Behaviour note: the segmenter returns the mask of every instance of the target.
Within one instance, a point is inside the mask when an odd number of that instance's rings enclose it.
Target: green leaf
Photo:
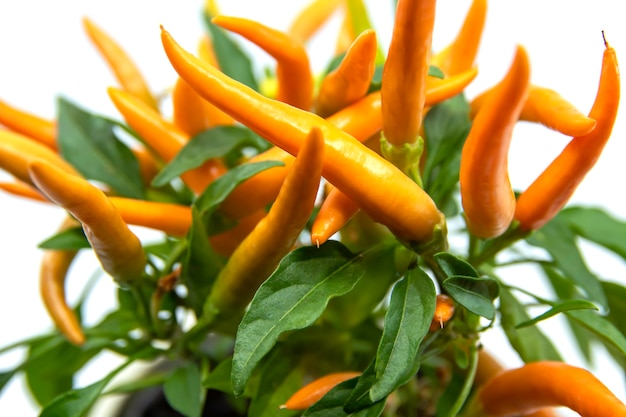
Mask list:
[[[385,405],[384,399],[378,402],[358,411],[350,412],[344,410],[344,405],[348,400],[353,391],[356,387],[358,378],[353,378],[339,384],[332,389],[321,399],[316,403],[310,407],[303,413],[302,417],[377,417],[381,415]]]
[[[60,151],[64,159],[71,163],[79,172],[89,179],[100,181],[108,185],[120,195],[140,199],[144,197],[145,191],[137,159],[129,148],[115,136],[114,130],[115,124],[109,120],[85,111],[61,97],[58,101],[58,140]]]
[[[578,235],[607,249],[617,254],[621,257],[626,260],[626,222],[620,221],[610,215],[606,212],[597,208],[569,207],[561,212],[558,216],[569,223],[570,228]]]
[[[210,159],[223,157],[237,149],[247,146],[252,146],[256,144],[258,140],[253,132],[246,128],[239,126],[218,126],[200,133],[193,137],[159,173],[152,181],[153,187],[160,187],[165,185],[170,181],[187,171],[201,166],[204,162]]]
[[[248,412],[248,417],[274,417],[278,414],[282,417],[287,417],[299,414],[298,411],[283,410],[279,413],[277,413],[278,408],[287,401],[293,393],[301,387],[304,376],[304,368],[297,363],[300,356],[288,351],[286,352],[277,349],[263,365],[260,374],[261,374],[256,395],[252,398]]]
[[[436,291],[432,279],[418,267],[408,271],[404,278],[395,285],[387,312],[385,316],[383,332],[376,356],[376,381],[370,389],[370,397],[374,403],[386,397],[397,388],[407,382],[414,374],[419,366],[418,350],[423,339],[428,332],[430,324],[435,311],[436,297]]]
[[[453,276],[443,281],[442,286],[451,297],[458,303],[474,314],[493,320],[495,316],[495,308],[493,302],[499,295],[500,287],[497,281],[491,278],[479,278],[464,276]]]
[[[195,312],[198,317],[202,314],[203,307],[221,267],[223,266],[224,262],[214,251],[211,246],[201,217],[196,208],[192,206],[192,226],[188,234],[189,245],[182,264],[181,273],[181,281],[187,288],[187,298],[189,305]]]
[[[81,417],[85,416],[96,401],[101,395],[104,389],[107,385],[118,373],[135,360],[135,357],[130,359],[105,377],[105,378],[81,389],[73,389],[57,397],[51,402],[45,406],[39,417]]]
[[[348,397],[343,408],[348,413],[354,413],[360,410],[366,409],[374,405],[370,392],[371,388],[377,380],[376,369],[376,360],[373,359],[357,380],[352,391]]]
[[[166,381],[163,386],[165,397],[172,408],[187,417],[201,417],[204,398],[204,392],[202,388],[200,372],[197,365],[193,363],[187,363],[176,369]]]
[[[619,329],[608,320],[595,312],[587,310],[566,311],[565,313],[579,324],[600,338],[604,344],[609,345],[615,348],[626,358],[626,337],[621,333]]]
[[[285,165],[281,162],[277,161],[264,161],[260,162],[243,164],[230,170],[208,186],[206,190],[197,198],[194,205],[201,214],[213,212],[228,196],[239,184],[258,173],[270,168]]]
[[[219,363],[207,376],[202,382],[203,387],[206,389],[212,389],[227,393],[232,393],[232,385],[230,380],[230,376],[232,372],[232,357],[229,357]]]
[[[573,310],[580,310],[585,309],[598,310],[598,307],[594,304],[588,301],[584,300],[568,300],[555,305],[540,315],[530,320],[517,324],[516,327],[518,329],[530,326],[547,319],[552,317],[558,314]]]
[[[461,276],[479,278],[480,276],[478,272],[471,264],[460,258],[448,252],[441,252],[434,255],[434,259],[439,266],[448,277],[457,276]]]
[[[13,377],[20,369],[19,365],[18,367],[8,371],[0,372],[0,392],[1,394],[3,390]]]
[[[211,22],[212,16],[204,13],[204,21],[212,40],[213,46],[220,70],[229,77],[234,79],[257,91],[259,90],[258,84],[254,75],[252,63],[250,59],[238,44],[221,28]]]
[[[526,327],[521,329],[516,329],[517,324],[521,323],[530,319],[524,308],[520,303],[511,293],[506,287],[500,287],[500,307],[501,325],[512,347],[517,351],[521,358],[525,363],[544,360],[549,360],[562,361],[561,357],[551,342],[543,333],[540,329],[535,326]]]
[[[89,248],[91,247],[85,235],[82,227],[78,226],[65,230],[54,235],[40,243],[39,242],[38,248],[43,249],[68,250],[77,250]]]
[[[232,377],[233,391],[237,395],[241,394],[253,370],[259,362],[271,349],[280,335],[287,331],[305,328],[319,318],[327,304],[329,299],[346,293],[351,290],[363,273],[360,257],[354,255],[338,242],[330,241],[320,247],[303,247],[292,252],[283,259],[276,270],[261,286],[254,297],[248,310],[244,316],[238,329],[233,358],[233,368]]]
[[[599,280],[588,268],[576,244],[576,237],[573,231],[569,227],[568,223],[558,216],[538,230],[526,240],[530,244],[545,249],[552,257],[556,266],[561,270],[566,277],[570,279],[584,291],[590,300],[600,305],[603,309],[607,309],[607,300]]]
[[[462,147],[471,127],[471,122],[469,118],[469,105],[462,94],[434,106],[426,115],[424,121],[425,146],[428,150],[422,177],[424,188],[438,205],[443,208],[447,208],[444,212],[448,217],[457,214],[458,208],[455,198],[459,179],[460,163]]]
[[[626,317],[626,287],[617,283],[611,282],[602,282],[603,287],[607,296],[609,307],[609,312],[606,318],[614,324],[619,329],[622,334],[626,335],[626,322],[623,317]]]

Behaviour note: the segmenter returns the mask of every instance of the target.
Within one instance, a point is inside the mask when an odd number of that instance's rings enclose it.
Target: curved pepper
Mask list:
[[[362,98],[367,94],[375,69],[375,62],[377,50],[377,44],[376,33],[370,29],[361,33],[347,51],[345,56],[338,67],[323,78],[316,100],[316,113],[323,117],[330,115]]]
[[[87,17],[83,17],[83,24],[86,32],[89,37],[109,66],[123,89],[136,97],[154,110],[158,112],[158,105],[145,80],[138,68],[129,56],[118,43]]]
[[[607,44],[603,56],[601,77],[595,101],[589,114],[590,118],[597,121],[596,127],[589,134],[573,138],[563,150],[543,172],[518,198],[515,219],[519,221],[521,230],[537,230],[556,215],[567,202],[587,173],[595,164],[610,136],[617,114],[620,97],[620,80],[618,64],[615,50]]]
[[[53,150],[57,150],[56,135],[56,124],[50,121],[10,105],[0,99],[0,124],[15,132],[19,133],[45,145]]]
[[[435,16],[435,0],[398,0],[393,32],[386,62],[383,69],[381,93],[382,97],[383,130],[386,140],[393,145],[400,146],[406,143],[412,144],[418,140],[423,115],[426,97],[426,81],[428,73]]]
[[[146,257],[139,239],[128,227],[113,204],[103,192],[82,178],[67,173],[51,164],[41,161],[33,161],[28,165],[28,170],[33,182],[48,198],[71,213],[82,224],[85,234],[104,270],[123,286],[138,280],[142,277],[146,261]]]
[[[324,24],[337,9],[341,5],[346,1],[343,0],[312,0],[303,10],[302,9],[291,23],[287,32],[290,37],[302,43],[307,42]]]
[[[80,176],[74,167],[61,158],[55,151],[44,145],[18,133],[4,130],[0,130],[0,168],[7,171],[20,180],[33,185],[28,172],[28,165],[34,161],[44,161],[54,165],[64,171],[73,175]]]
[[[278,83],[277,100],[287,103],[302,109],[308,110],[312,104],[314,83],[307,52],[302,44],[281,31],[270,28],[252,20],[242,18],[222,16],[212,18],[213,23],[223,28],[240,35],[254,43],[277,60],[276,74]]]
[[[318,127],[322,130],[325,141],[325,156],[323,174],[326,179],[349,196],[375,220],[387,226],[399,239],[419,245],[430,241],[436,228],[442,225],[443,217],[428,194],[396,167],[340,129],[316,115],[263,96],[203,63],[180,47],[166,30],[162,29],[162,40],[166,53],[177,72],[204,97],[260,135],[293,155],[297,154],[305,138],[313,127]]]
[[[493,417],[509,417],[528,414],[544,407],[566,406],[584,417],[626,416],[626,407],[606,386],[587,370],[560,362],[541,361],[526,364],[521,367],[501,372],[480,388],[478,395],[477,408],[473,415]]]
[[[190,137],[172,123],[165,120],[160,114],[149,107],[132,95],[122,90],[110,87],[107,91],[114,104],[131,128],[136,131],[140,138],[164,160],[168,162],[173,159],[188,141]],[[195,192],[199,194],[213,181],[225,172],[226,168],[220,160],[212,159],[204,162],[201,166],[188,171],[181,175],[181,179]]]
[[[285,404],[280,406],[281,409],[294,410],[305,410],[321,399],[328,392],[337,385],[343,382],[361,375],[359,372],[338,372],[329,374],[314,380],[301,388],[290,397]]]
[[[530,78],[530,66],[528,57],[524,48],[518,47],[514,60],[504,79],[498,84],[476,117],[463,147],[460,168],[460,185],[462,201],[468,228],[472,234],[482,238],[492,238],[504,233],[511,223],[515,212],[515,196],[510,184],[508,172],[508,154],[513,128],[516,123],[528,93]]]
[[[320,129],[314,128],[304,142],[292,167],[288,174],[276,200],[265,218],[258,223],[254,229],[237,248],[217,277],[208,300],[207,311],[222,317],[228,317],[242,311],[250,301],[258,288],[275,269],[281,260],[292,248],[312,213],[320,181],[324,154],[324,141]]]
[[[65,295],[65,280],[70,267],[78,251],[74,250],[44,250],[40,268],[40,292],[44,305],[59,331],[72,343],[76,345],[82,345],[86,340],[74,311],[68,306]],[[58,231],[61,232],[80,225],[77,221],[71,217],[67,217]]]
[[[48,200],[36,189],[30,185],[20,180],[16,179],[12,182],[0,182],[0,188],[6,192],[16,196],[27,198],[35,201],[44,202],[48,202]]]
[[[359,208],[355,202],[336,188],[332,188],[322,204],[313,222],[311,229],[311,242],[319,247],[338,231],[358,212]]]
[[[474,64],[478,51],[485,23],[487,11],[487,0],[473,0],[464,21],[461,29],[452,43],[439,52],[432,56],[431,64],[439,68],[447,76],[452,76],[470,69]]]

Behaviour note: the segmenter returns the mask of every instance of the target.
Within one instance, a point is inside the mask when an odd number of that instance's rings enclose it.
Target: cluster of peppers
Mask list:
[[[61,121],[48,121],[0,101],[0,167],[16,178],[0,184],[4,191],[60,206],[70,214],[59,233],[80,227],[105,271],[123,288],[133,291],[150,283],[152,316],[156,323],[164,297],[194,272],[180,267],[180,258],[199,237],[219,265],[196,309],[197,325],[181,339],[191,346],[210,332],[233,333],[261,285],[274,273],[286,256],[307,243],[320,250],[335,235],[356,251],[390,239],[409,256],[406,269],[425,264],[439,280],[443,270],[435,255],[447,250],[446,218],[421,181],[426,157],[424,118],[435,105],[460,95],[477,74],[475,62],[487,9],[486,0],[474,0],[456,39],[444,50],[431,54],[436,1],[432,0],[398,0],[391,44],[382,63],[376,33],[370,28],[357,33],[347,12],[337,46],[338,60],[316,86],[304,45],[344,1],[315,0],[295,21],[288,32],[280,32],[255,21],[220,15],[213,1],[206,4],[215,43],[218,27],[239,35],[263,49],[276,60],[275,87],[262,92],[228,75],[226,60],[206,37],[202,39],[196,55],[182,48],[164,27],[160,36],[166,54],[179,76],[171,91],[172,115],[167,118],[133,62],[118,44],[88,18],[84,20],[85,31],[115,73],[121,88],[108,88],[109,96],[139,144],[127,148],[145,185],[163,185],[155,198],[137,198],[121,195],[102,178],[90,177],[88,171],[67,161],[73,149],[69,140],[58,140]],[[508,71],[499,83],[472,101],[466,116],[473,121],[463,146],[458,170],[463,213],[471,238],[493,243],[470,255],[475,266],[490,260],[498,251],[545,225],[559,212],[599,156],[610,135],[616,117],[619,100],[619,75],[615,51],[606,43],[596,101],[587,117],[554,91],[531,83],[529,56],[520,45]],[[587,371],[558,362],[539,362],[504,372],[482,351],[476,350],[478,370],[473,383],[481,389],[464,410],[467,416],[553,415],[543,407],[565,405],[585,416],[626,415],[626,407]],[[514,126],[520,120],[536,122],[574,138],[531,186],[516,196],[508,179],[507,159]],[[59,330],[75,345],[85,344],[85,335],[77,317],[65,300],[64,283],[77,249],[61,248],[45,250],[41,272],[41,291],[45,305]],[[242,126],[271,144],[252,155],[203,152],[197,157],[189,146],[210,129],[238,129]],[[292,395],[281,407],[292,410],[308,409],[334,387],[351,380],[366,383],[365,372],[342,372],[328,374]],[[159,229],[172,240],[184,242],[162,268],[157,266],[129,225]],[[455,300],[443,293],[428,302],[433,319],[425,327],[439,332],[455,314]],[[155,337],[172,336],[155,328]],[[104,181],[104,186],[93,185],[92,179]],[[378,404],[389,392],[367,406]],[[321,205],[318,194],[323,180]]]

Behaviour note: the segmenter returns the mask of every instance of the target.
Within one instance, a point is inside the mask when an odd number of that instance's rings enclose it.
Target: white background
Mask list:
[[[0,3],[0,99],[45,117],[54,117],[55,98],[60,94],[101,114],[119,117],[108,99],[105,88],[116,83],[108,69],[88,41],[81,26],[81,16],[88,16],[118,40],[135,59],[155,91],[165,91],[176,79],[160,46],[159,25],[163,24],[184,47],[194,50],[203,28],[200,16],[202,1],[129,0],[57,1],[23,0]],[[491,1],[482,47],[478,58],[479,76],[467,90],[470,98],[495,83],[506,71],[517,43],[525,45],[531,57],[533,83],[557,90],[587,113],[595,97],[603,48],[601,30],[605,30],[608,40],[616,49],[619,57],[626,56],[626,34],[619,0],[597,0],[593,2],[580,0],[522,1]],[[0,347],[50,329],[51,323],[39,300],[37,277],[41,252],[35,248],[36,244],[53,233],[63,215],[62,211],[49,205],[26,201],[0,193]],[[622,107],[612,138],[594,170],[590,173],[573,198],[574,202],[601,206],[622,219],[626,219],[626,204],[624,199],[626,118]],[[516,129],[511,152],[511,178],[515,188],[523,190],[569,139],[539,126],[520,123]],[[254,18],[278,29],[286,29],[292,17],[305,1],[253,0],[223,1],[222,13]],[[433,48],[437,51],[446,45],[457,32],[470,0],[439,0]],[[0,415],[28,416],[37,414],[36,408],[26,396],[24,379],[17,377],[0,395]],[[88,323],[96,322],[112,305],[114,286],[107,278],[100,280],[86,313]],[[321,70],[333,51],[335,35],[339,20],[335,18],[328,25],[326,33],[309,46],[315,70]],[[593,370],[622,399],[626,398],[622,372],[602,355]],[[588,262],[606,278],[624,282],[624,265],[622,261],[600,256],[591,248],[594,255]],[[68,298],[75,300],[93,268],[93,258],[82,256],[68,282]],[[372,16],[384,46],[388,45],[390,6],[388,1],[372,2]],[[111,355],[104,355],[77,378],[81,386],[101,378],[119,359]],[[514,364],[519,360],[495,331],[485,337],[485,344],[500,357]],[[543,326],[562,343],[568,362],[582,364],[576,352],[567,348],[567,336],[561,332],[559,319],[551,319]],[[0,356],[0,370],[8,369],[22,358],[23,351],[16,351]],[[511,281],[533,285],[533,271],[512,271]],[[249,47],[267,66],[272,61],[257,49]],[[0,181],[10,177],[0,171]]]

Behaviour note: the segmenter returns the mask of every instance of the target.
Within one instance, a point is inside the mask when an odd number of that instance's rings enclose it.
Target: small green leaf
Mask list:
[[[165,382],[163,386],[165,397],[172,408],[187,417],[201,417],[204,398],[204,392],[202,388],[200,372],[197,365],[193,363],[187,363],[175,370]]]
[[[516,298],[505,287],[501,287],[500,292],[500,307],[501,325],[512,347],[517,351],[521,358],[525,363],[543,360],[549,360],[562,361],[561,357],[549,339],[535,326],[526,327],[522,329],[516,329],[517,324],[526,321],[530,319],[524,308]]]
[[[610,310],[606,318],[614,324],[619,329],[622,334],[626,335],[626,320],[623,319],[626,317],[626,287],[614,282],[602,282],[603,287],[607,296]]]
[[[552,256],[554,262],[566,277],[570,279],[584,291],[590,300],[600,305],[603,309],[607,309],[607,300],[599,280],[588,268],[576,244],[576,237],[566,221],[558,216],[538,230],[526,240],[529,244],[543,248]]]
[[[441,252],[434,255],[435,261],[448,277],[457,276],[461,276],[479,278],[480,276],[476,269],[470,264],[464,260],[448,252]]]
[[[195,311],[197,316],[201,315],[203,307],[221,267],[223,266],[224,262],[214,251],[211,246],[201,217],[196,208],[192,206],[192,226],[188,233],[189,244],[182,264],[181,273],[181,282],[187,287],[189,306]]]
[[[620,332],[620,330],[608,320],[595,312],[587,310],[566,311],[565,313],[579,324],[600,338],[604,344],[609,345],[615,348],[626,358],[626,336]]]
[[[219,363],[207,376],[202,382],[202,386],[206,389],[212,389],[227,393],[232,393],[232,387],[230,377],[232,370],[232,357],[229,357]]]
[[[3,390],[8,383],[13,377],[20,369],[19,366],[9,371],[0,372],[0,392],[1,394]]]
[[[370,397],[374,403],[386,397],[397,388],[405,383],[414,375],[419,365],[418,350],[423,339],[428,332],[430,324],[435,311],[436,297],[436,291],[432,279],[418,267],[408,271],[404,278],[395,285],[384,321],[383,333],[376,356],[376,381],[370,389]]]
[[[240,183],[262,171],[275,167],[285,165],[281,162],[277,161],[262,161],[264,162],[250,163],[241,165],[230,170],[208,186],[206,190],[197,198],[194,204],[198,211],[203,214],[214,211]]]
[[[555,305],[540,315],[530,320],[517,324],[516,327],[518,329],[530,326],[547,319],[552,317],[558,314],[573,310],[580,310],[585,309],[598,310],[598,307],[594,304],[588,301],[584,300],[568,300]]]
[[[491,320],[495,318],[495,308],[493,302],[499,295],[500,288],[498,282],[491,278],[479,278],[464,276],[453,276],[443,281],[442,286],[451,297],[459,304],[466,308],[473,313]]]
[[[238,44],[221,28],[211,22],[212,16],[204,13],[204,21],[213,42],[213,46],[220,70],[228,76],[240,82],[257,91],[259,90],[258,84],[254,75],[252,63],[250,59]]]
[[[575,233],[584,238],[601,246],[610,250],[626,260],[626,222],[617,219],[600,209],[596,208],[574,207],[569,207],[561,212],[559,216],[569,223],[570,227]]]
[[[94,115],[81,109],[61,97],[58,101],[58,141],[61,155],[87,178],[103,182],[111,187],[120,195],[133,198],[143,198],[145,191],[137,159],[128,147],[116,137],[114,130],[115,124],[106,118]]]
[[[91,247],[84,233],[83,228],[79,226],[65,230],[54,235],[40,243],[38,246],[41,249],[70,250],[77,250],[89,248]]]
[[[351,290],[357,281],[363,274],[360,257],[354,255],[338,242],[330,241],[320,247],[303,247],[292,252],[283,259],[276,270],[261,286],[254,297],[248,310],[244,316],[238,329],[233,358],[232,384],[234,393],[240,396],[253,370],[259,362],[271,349],[280,335],[287,331],[305,328],[313,323],[323,312],[329,299],[346,293]]]
[[[257,143],[253,132],[246,128],[238,126],[218,126],[200,133],[193,137],[159,173],[152,181],[153,187],[160,187],[165,185],[170,181],[187,171],[201,166],[204,162],[210,159],[223,157],[236,149],[246,146],[251,146]]]

